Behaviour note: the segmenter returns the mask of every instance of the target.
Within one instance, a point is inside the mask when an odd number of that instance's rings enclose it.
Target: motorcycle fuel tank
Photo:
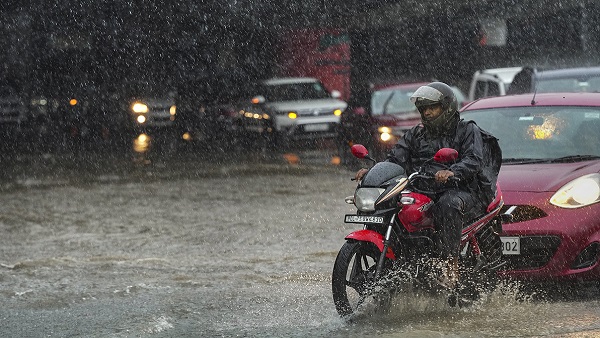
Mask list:
[[[399,220],[408,231],[411,232],[419,231],[424,229],[433,227],[433,221],[429,216],[427,212],[433,205],[434,203],[428,196],[413,192],[403,193],[400,201],[403,205],[401,210],[398,214]]]

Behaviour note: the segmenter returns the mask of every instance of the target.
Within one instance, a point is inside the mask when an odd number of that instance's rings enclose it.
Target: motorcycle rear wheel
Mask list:
[[[369,295],[373,286],[377,263],[380,256],[380,252],[374,244],[369,242],[364,242],[348,241],[342,247],[339,252],[335,261],[332,276],[332,293],[337,312],[340,316],[345,317],[352,315],[363,303]]]

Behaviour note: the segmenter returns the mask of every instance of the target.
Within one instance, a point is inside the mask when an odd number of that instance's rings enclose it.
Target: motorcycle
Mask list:
[[[354,314],[362,306],[372,304],[379,310],[389,309],[392,300],[399,292],[445,292],[449,306],[467,306],[480,297],[483,292],[490,291],[497,285],[496,271],[505,264],[502,259],[502,245],[499,235],[502,230],[502,222],[511,215],[499,213],[504,203],[498,184],[495,199],[489,204],[485,213],[464,226],[461,234],[459,265],[459,282],[451,291],[445,288],[437,281],[442,269],[434,242],[435,226],[428,212],[435,202],[429,196],[434,192],[425,190],[417,182],[433,181],[435,176],[424,169],[429,165],[446,168],[458,158],[458,152],[450,148],[442,148],[417,171],[408,175],[402,166],[389,162],[375,162],[364,146],[357,144],[351,147],[352,154],[359,159],[368,159],[375,163],[359,182],[353,196],[346,197],[346,203],[356,205],[357,213],[345,215],[345,223],[363,224],[365,228],[353,232],[345,237],[346,241],[338,253],[332,273],[332,293],[337,312],[343,317]]]

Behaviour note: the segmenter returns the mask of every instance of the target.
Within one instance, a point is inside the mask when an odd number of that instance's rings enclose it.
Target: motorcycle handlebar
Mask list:
[[[430,173],[415,173],[409,177],[409,179],[420,178],[431,179],[435,179],[435,175]],[[450,176],[449,178],[448,176],[448,182],[460,182],[460,178],[454,176]]]

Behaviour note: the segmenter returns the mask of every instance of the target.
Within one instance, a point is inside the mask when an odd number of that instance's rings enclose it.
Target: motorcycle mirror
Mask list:
[[[356,157],[361,159],[366,157],[367,155],[368,157],[368,150],[361,144],[356,144],[351,146],[351,153]]]
[[[434,161],[440,163],[445,163],[454,162],[458,157],[458,153],[459,152],[454,149],[450,148],[443,148],[439,150],[438,150],[434,156]]]
[[[369,156],[368,150],[361,144],[356,144],[351,147],[351,153],[356,157],[362,159],[364,158],[370,160],[374,162],[376,162],[373,158]]]

